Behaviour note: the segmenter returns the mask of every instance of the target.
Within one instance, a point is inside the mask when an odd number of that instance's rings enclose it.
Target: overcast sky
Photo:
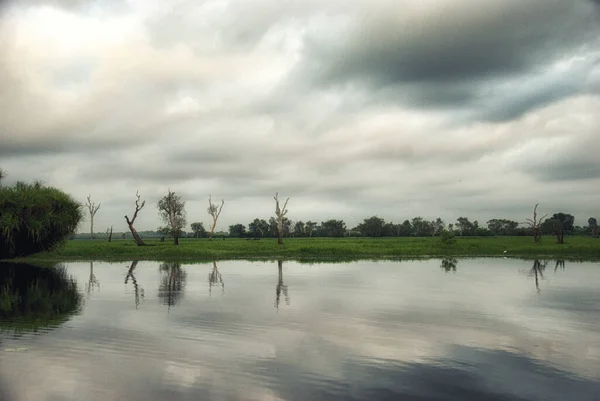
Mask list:
[[[2,1],[0,11],[0,166],[9,173],[6,182],[38,179],[67,191],[83,202],[88,194],[103,204],[96,217],[97,231],[114,224],[116,231],[127,229],[123,215],[132,215],[136,189],[148,203],[136,225],[138,229],[155,229],[159,224],[155,203],[170,188],[187,200],[188,221],[208,222],[207,196],[225,200],[220,228],[274,215],[274,193],[290,198],[288,216],[293,220],[344,219],[350,227],[372,214],[397,222],[416,216],[453,220],[463,215],[482,222],[501,216],[523,221],[537,201],[542,212],[573,212],[579,225],[600,214],[600,0],[390,0],[368,1],[330,0],[106,0]]]

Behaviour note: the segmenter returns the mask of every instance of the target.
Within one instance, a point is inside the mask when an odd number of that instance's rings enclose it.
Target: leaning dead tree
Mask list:
[[[538,219],[537,210],[539,203],[537,203],[534,208],[533,213],[533,218],[531,219],[527,218],[525,223],[532,229],[534,237],[534,242],[538,243],[541,241],[542,229],[542,225],[544,221],[547,216],[547,214]]]
[[[91,195],[88,195],[87,200],[86,206],[88,209],[90,216],[90,223],[91,227],[90,232],[90,237],[93,241],[94,237],[94,217],[101,205],[100,203],[96,205],[91,199]]]
[[[288,197],[285,202],[281,209],[278,198],[278,194],[277,192],[274,198],[276,202],[276,208],[275,212],[277,217],[278,237],[278,244],[283,246],[284,223],[284,218],[288,211],[287,208],[287,204],[290,198]]]
[[[135,229],[133,225],[137,217],[139,212],[145,205],[145,200],[140,205],[140,198],[139,191],[137,191],[136,196],[137,198],[135,202],[135,211],[131,220],[125,214],[125,218],[129,228],[135,241],[138,246],[142,246],[146,245]]]
[[[211,195],[209,195],[209,206],[207,209],[207,211],[211,216],[213,220],[213,225],[212,223],[211,228],[209,236],[209,240],[213,240],[212,239],[216,225],[224,204],[224,200],[222,200],[220,207],[215,204],[212,203]]]
[[[112,224],[109,231],[109,229],[107,229],[108,242],[111,242],[112,240],[113,228]]]

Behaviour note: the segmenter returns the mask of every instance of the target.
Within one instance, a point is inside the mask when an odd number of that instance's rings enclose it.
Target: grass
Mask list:
[[[110,243],[103,241],[75,240],[69,241],[65,247],[56,252],[43,252],[19,259],[23,261],[47,262],[96,260],[101,261],[148,260],[171,261],[205,261],[235,259],[255,259],[334,260],[365,259],[397,259],[421,257],[442,257],[446,256],[467,257],[476,257],[503,256],[506,249],[506,256],[526,258],[549,257],[564,259],[600,259],[600,239],[588,237],[567,237],[562,245],[556,244],[554,237],[544,237],[541,244],[535,244],[532,237],[486,237],[464,238],[459,237],[453,245],[444,245],[439,238],[286,238],[282,247],[278,247],[276,239],[249,240],[241,239],[218,239],[211,241],[204,239],[182,239],[179,246],[173,245],[172,241],[147,241],[150,246],[139,247],[131,240],[114,240]]]

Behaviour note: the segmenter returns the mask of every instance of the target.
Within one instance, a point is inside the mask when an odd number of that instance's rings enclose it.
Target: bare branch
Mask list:
[[[210,235],[209,236],[209,240],[212,240],[213,235],[215,230],[218,219],[221,213],[222,209],[224,205],[224,201],[223,198],[220,207],[219,207],[215,204],[212,203],[212,198],[210,194],[209,196],[209,207],[207,208],[207,212],[211,215],[213,219],[213,223],[211,227]]]
[[[136,192],[135,211],[131,220],[129,219],[127,215],[124,216],[132,234],[132,235],[138,246],[146,245],[135,229],[133,225],[139,213],[145,205],[145,200],[141,202],[141,206],[139,202],[140,200],[139,190]]]

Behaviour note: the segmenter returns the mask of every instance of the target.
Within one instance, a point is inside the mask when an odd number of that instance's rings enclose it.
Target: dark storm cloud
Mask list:
[[[484,107],[476,118],[500,121],[510,120],[529,110],[565,97],[577,91],[582,82],[572,82],[568,74],[564,74],[552,83],[552,88],[539,87],[517,100],[503,90],[503,80],[519,78],[521,85],[527,86],[528,75],[541,72],[553,63],[563,58],[577,55],[583,45],[592,46],[600,39],[600,25],[594,13],[594,5],[588,0],[579,0],[570,2],[537,0],[528,2],[506,1],[487,2],[485,7],[470,1],[458,7],[455,2],[442,4],[439,9],[415,10],[409,6],[405,11],[400,6],[374,7],[361,18],[357,18],[344,41],[320,40],[320,32],[307,39],[302,64],[293,79],[308,75],[315,85],[341,87],[348,84],[357,85],[369,94],[370,100],[396,101],[417,108],[464,108],[478,109],[482,102]],[[485,108],[492,98],[495,104]]]

